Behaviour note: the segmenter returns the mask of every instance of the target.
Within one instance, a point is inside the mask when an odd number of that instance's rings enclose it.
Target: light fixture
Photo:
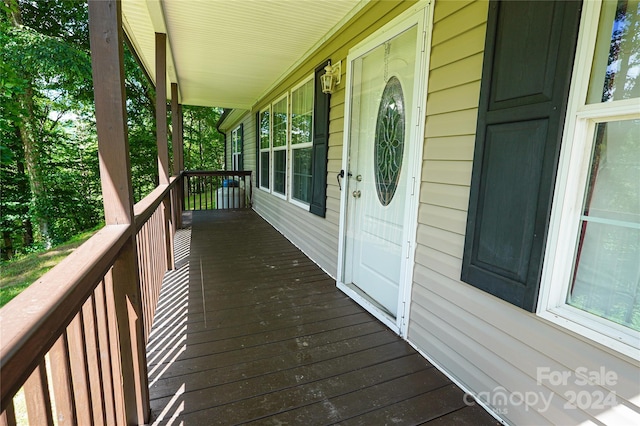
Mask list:
[[[321,77],[322,91],[326,94],[332,94],[334,89],[336,85],[340,84],[341,80],[341,61],[340,61],[332,66],[330,63],[325,67],[325,73]]]

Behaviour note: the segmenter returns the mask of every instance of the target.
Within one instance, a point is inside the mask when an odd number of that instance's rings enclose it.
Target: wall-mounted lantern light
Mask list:
[[[322,91],[326,94],[332,94],[336,85],[340,84],[341,80],[341,61],[333,65],[329,64],[325,67],[325,73],[321,77]]]

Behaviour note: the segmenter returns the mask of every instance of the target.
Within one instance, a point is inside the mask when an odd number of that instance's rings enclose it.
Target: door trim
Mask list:
[[[337,287],[397,334],[407,336],[408,329],[416,245],[424,137],[426,97],[433,16],[433,7],[429,7],[431,1],[420,1],[350,50],[346,60],[345,111],[342,169],[348,171],[349,167],[352,82],[353,78],[352,61],[413,26],[417,24],[416,62],[414,88],[414,115],[411,122],[417,124],[407,131],[407,136],[410,142],[417,143],[415,154],[408,165],[406,204],[407,208],[403,220],[403,254],[399,286],[397,315],[395,319],[351,283],[344,283],[346,255],[349,179],[345,178],[341,195],[340,206],[337,274]]]

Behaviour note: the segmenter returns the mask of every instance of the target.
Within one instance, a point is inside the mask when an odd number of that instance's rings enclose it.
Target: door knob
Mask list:
[[[360,198],[361,196],[361,191],[359,190],[354,190],[352,194],[354,198]]]

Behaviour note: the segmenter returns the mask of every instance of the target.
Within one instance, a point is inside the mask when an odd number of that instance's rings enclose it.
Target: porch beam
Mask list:
[[[173,159],[173,175],[177,175],[184,169],[182,157],[183,149],[182,106],[179,102],[178,83],[171,83],[171,100],[172,122],[172,137]]]
[[[166,62],[167,38],[165,33],[155,33],[156,57],[156,125],[157,145],[158,163],[159,185],[165,185],[169,184],[170,178],[168,148],[167,113],[167,95]],[[171,201],[167,198],[163,203],[163,216],[166,251],[167,269],[171,270],[174,269],[173,243],[174,223],[171,206]]]
[[[88,0],[91,53],[101,179],[106,226],[115,225],[129,225],[129,236],[112,268],[114,309],[116,316],[119,345],[119,362],[113,363],[121,367],[112,373],[122,378],[122,404],[117,415],[119,424],[146,424],[150,415],[147,371],[142,328],[142,309],[137,264],[133,207],[133,195],[131,178],[124,79],[122,14],[120,0]]]
[[[173,158],[172,169],[174,177],[179,175],[183,169],[183,163],[182,158],[183,148],[182,107],[179,102],[178,83],[171,83],[171,100],[172,122],[172,138]],[[173,213],[175,228],[178,229],[182,228],[182,207],[183,191],[184,185],[180,184],[175,189],[176,195],[173,199],[172,209]]]
[[[162,33],[155,33],[155,39],[156,53],[155,57],[156,63],[156,127],[158,158],[158,162],[159,184],[169,184],[169,179],[168,143],[167,128],[167,93],[166,86],[167,82],[166,75],[166,34]]]

